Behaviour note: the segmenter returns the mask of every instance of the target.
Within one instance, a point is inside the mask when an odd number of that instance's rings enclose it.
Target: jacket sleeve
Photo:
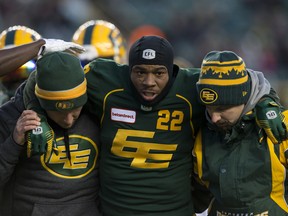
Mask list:
[[[199,179],[194,177],[196,176],[192,177],[192,198],[195,212],[197,213],[201,213],[205,211],[208,208],[213,196],[210,192],[207,187],[202,184],[198,181]]]
[[[208,183],[201,180],[202,172],[201,166],[202,164],[202,136],[201,129],[197,134],[192,154],[193,156],[193,162],[192,183],[192,198],[194,206],[195,212],[197,213],[201,213],[207,209],[213,197],[208,188]]]
[[[278,104],[281,110],[284,111],[284,107],[281,103],[281,101],[276,91],[274,90],[276,89],[270,88],[270,90],[269,94],[268,94],[264,96],[263,97],[262,99],[266,97],[270,97],[275,103],[276,101],[276,104]]]
[[[9,179],[14,171],[15,167],[19,161],[19,157],[25,148],[24,146],[19,145],[13,140],[12,135],[17,121],[24,109],[23,99],[21,94],[25,83],[23,83],[16,91],[15,96],[6,103],[0,107],[0,188],[2,188]]]
[[[279,156],[280,161],[286,168],[287,171],[288,167],[288,139],[287,139],[283,141],[279,144],[279,150],[280,154],[279,152],[280,158]],[[288,110],[287,110],[283,112],[282,111],[283,116],[287,119],[288,119]]]
[[[7,139],[3,141],[3,137],[1,135],[0,158],[0,188],[3,188],[10,178],[14,171],[15,167],[17,164],[19,160],[19,156],[22,151],[23,151],[24,147],[19,145],[13,140],[12,135],[9,135]]]

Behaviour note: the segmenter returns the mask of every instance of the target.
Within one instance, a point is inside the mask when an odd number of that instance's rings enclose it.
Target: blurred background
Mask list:
[[[201,0],[197,1],[187,0],[89,0],[0,0],[0,32],[13,25],[24,25],[33,29],[46,38],[56,38],[71,41],[72,36],[78,27],[85,22],[92,19],[102,19],[114,23],[126,38],[128,46],[143,34],[155,34],[164,36],[170,41],[174,48],[177,63],[184,67],[189,66],[200,67],[202,59],[211,50],[230,50],[235,52],[243,58],[247,67],[264,73],[280,96],[283,105],[288,106],[288,62],[285,58],[288,58],[288,0]]]

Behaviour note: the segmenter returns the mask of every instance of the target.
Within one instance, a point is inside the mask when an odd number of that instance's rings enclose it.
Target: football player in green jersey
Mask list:
[[[258,87],[262,83],[251,82],[255,74],[250,72],[246,67],[244,61],[236,54],[230,51],[212,51],[206,55],[203,61],[201,69],[201,74],[197,85],[199,98],[201,103],[206,106],[206,112],[207,124],[201,130],[197,136],[193,150],[195,175],[207,186],[215,198],[211,204],[208,211],[210,216],[247,215],[267,215],[288,216],[288,196],[287,192],[288,184],[287,178],[288,158],[288,141],[286,140],[277,145],[273,144],[270,138],[259,136],[259,129],[255,117],[255,107],[266,105],[267,101],[261,101],[260,98],[269,93],[269,89]],[[287,118],[288,112],[278,113],[271,110],[267,113],[270,118],[277,116],[281,116]],[[271,106],[277,106],[274,102],[270,102]]]
[[[192,150],[195,135],[204,119],[204,107],[200,105],[197,99],[196,83],[199,77],[199,69],[179,69],[173,62],[173,50],[169,42],[163,38],[155,36],[146,36],[135,42],[129,51],[129,66],[118,64],[112,60],[97,59],[85,66],[88,97],[87,108],[100,120],[101,128],[101,140],[100,163],[101,199],[103,215],[172,215],[191,216],[194,212],[194,206],[197,202],[192,200],[195,195],[191,194]],[[279,130],[286,131],[282,126],[282,118],[277,118],[267,121],[264,127],[272,126],[272,135],[279,135]],[[26,85],[25,91],[28,95],[34,92],[34,84]],[[262,88],[270,89],[270,85],[262,79]],[[254,82],[263,77],[263,73],[257,73]],[[274,125],[277,119],[281,126],[275,131]],[[196,204],[197,212],[203,210]],[[26,90],[32,87],[32,91]]]
[[[181,70],[173,63],[173,49],[169,42],[163,38],[154,37],[144,37],[139,40],[131,47],[129,55],[129,66],[117,64],[113,61],[100,59],[92,62],[84,68],[86,74],[89,100],[89,110],[95,114],[101,121],[101,139],[102,147],[100,153],[100,182],[101,186],[100,193],[103,215],[140,215],[191,216],[194,212],[191,190],[192,150],[195,131],[197,131],[204,116],[203,107],[198,104],[195,84],[198,79],[199,74],[197,69]]]
[[[194,137],[205,117],[203,106],[199,104],[197,95],[196,86],[199,76],[199,69],[179,69],[173,62],[173,49],[169,42],[163,38],[155,36],[145,36],[134,43],[129,52],[129,65],[119,65],[112,61],[102,60],[96,60],[87,65],[84,69],[86,74],[88,88],[89,108],[101,121],[101,141],[103,146],[100,153],[101,157],[100,176],[101,188],[100,192],[103,214],[116,216],[125,215],[192,215],[195,209],[200,213],[203,209],[199,205],[195,193],[191,193],[190,177],[192,166],[192,157],[191,153],[194,141]],[[252,82],[261,82],[260,87],[268,94],[270,90],[270,85],[264,78],[262,73],[253,72],[255,76]],[[201,198],[205,197],[205,193],[203,192]],[[192,185],[196,188],[196,182]],[[210,196],[206,195],[208,201]]]

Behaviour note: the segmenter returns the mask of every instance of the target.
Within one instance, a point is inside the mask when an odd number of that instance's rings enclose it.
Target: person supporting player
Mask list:
[[[131,48],[129,54],[129,65],[119,65],[114,60],[97,59],[86,65],[84,69],[86,74],[88,98],[87,109],[100,120],[101,128],[101,140],[102,144],[100,162],[101,202],[104,215],[127,215],[131,214],[144,215],[159,215],[159,213],[167,215],[187,215],[191,216],[194,212],[194,203],[195,192],[191,196],[192,149],[195,135],[204,120],[204,110],[197,100],[196,83],[199,77],[199,69],[179,69],[173,62],[173,49],[170,43],[163,38],[155,36],[148,36],[139,39]],[[275,122],[281,126],[276,128],[276,134],[287,129],[282,127],[283,118],[277,117],[266,122],[265,127],[271,131],[267,134],[273,136]],[[30,97],[34,92],[33,80],[29,78],[24,92]],[[203,206],[195,204],[196,212],[202,212],[207,206],[205,201]],[[201,198],[209,200],[209,196],[205,197],[204,193],[200,193]],[[265,87],[271,88],[269,84],[265,82]],[[197,188],[197,183],[193,183],[193,188]],[[279,110],[279,106],[272,109]],[[263,98],[270,101],[271,99]]]
[[[37,99],[40,103],[38,109],[44,109],[43,113],[39,116],[34,110],[25,110],[21,93],[22,88],[25,82],[18,89],[14,98],[0,107],[0,198],[0,215],[10,216],[14,215],[29,216],[40,216],[62,215],[77,216],[81,215],[90,216],[99,216],[98,206],[99,202],[98,158],[99,152],[99,127],[88,112],[82,109],[87,100],[86,85],[86,79],[79,59],[71,54],[60,52],[55,52],[46,55],[37,61],[37,73],[30,74],[36,76],[36,93]],[[43,142],[49,144],[49,148],[43,149]],[[48,120],[49,125],[45,124]]]
[[[202,63],[201,74],[197,85],[199,100],[206,108],[206,112],[207,124],[203,126],[197,136],[193,150],[194,162],[194,174],[211,192],[214,198],[209,207],[208,214],[212,216],[217,215],[221,216],[234,215],[267,215],[288,216],[287,176],[288,160],[288,141],[286,140],[274,146],[270,138],[261,133],[255,117],[255,112],[260,111],[259,107],[267,106],[267,102],[260,99],[270,91],[266,88],[261,88],[262,82],[254,83],[251,81],[255,79],[255,74],[246,68],[244,61],[236,54],[230,51],[212,51],[207,54]],[[272,111],[268,113],[271,117],[279,115],[286,119],[288,115],[287,109],[281,114]],[[272,106],[277,106],[274,102],[270,102]]]

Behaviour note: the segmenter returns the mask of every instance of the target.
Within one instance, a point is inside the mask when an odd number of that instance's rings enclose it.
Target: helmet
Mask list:
[[[12,26],[5,30],[1,32],[0,37],[0,49],[3,49],[21,45],[29,43],[40,39],[42,37],[37,32],[25,26],[15,25],[17,26]],[[9,91],[10,87],[8,86],[12,85],[16,88],[15,83],[21,81],[22,81],[27,78],[28,78],[29,74],[36,68],[35,60],[30,60],[15,71],[11,72],[5,76],[1,77],[2,84],[3,83],[7,88]]]
[[[5,48],[11,47],[13,46],[17,46],[29,43],[37,40],[41,38],[40,34],[39,34],[35,31],[29,28],[24,26],[16,25],[17,26],[12,26],[5,30],[1,32],[0,37],[0,49]]]
[[[96,58],[110,58],[114,60],[118,63],[126,63],[126,42],[118,28],[113,24],[109,22],[102,20],[90,20],[80,26],[73,35],[72,42],[76,43],[83,46],[86,50],[86,52],[79,55],[83,65]]]

